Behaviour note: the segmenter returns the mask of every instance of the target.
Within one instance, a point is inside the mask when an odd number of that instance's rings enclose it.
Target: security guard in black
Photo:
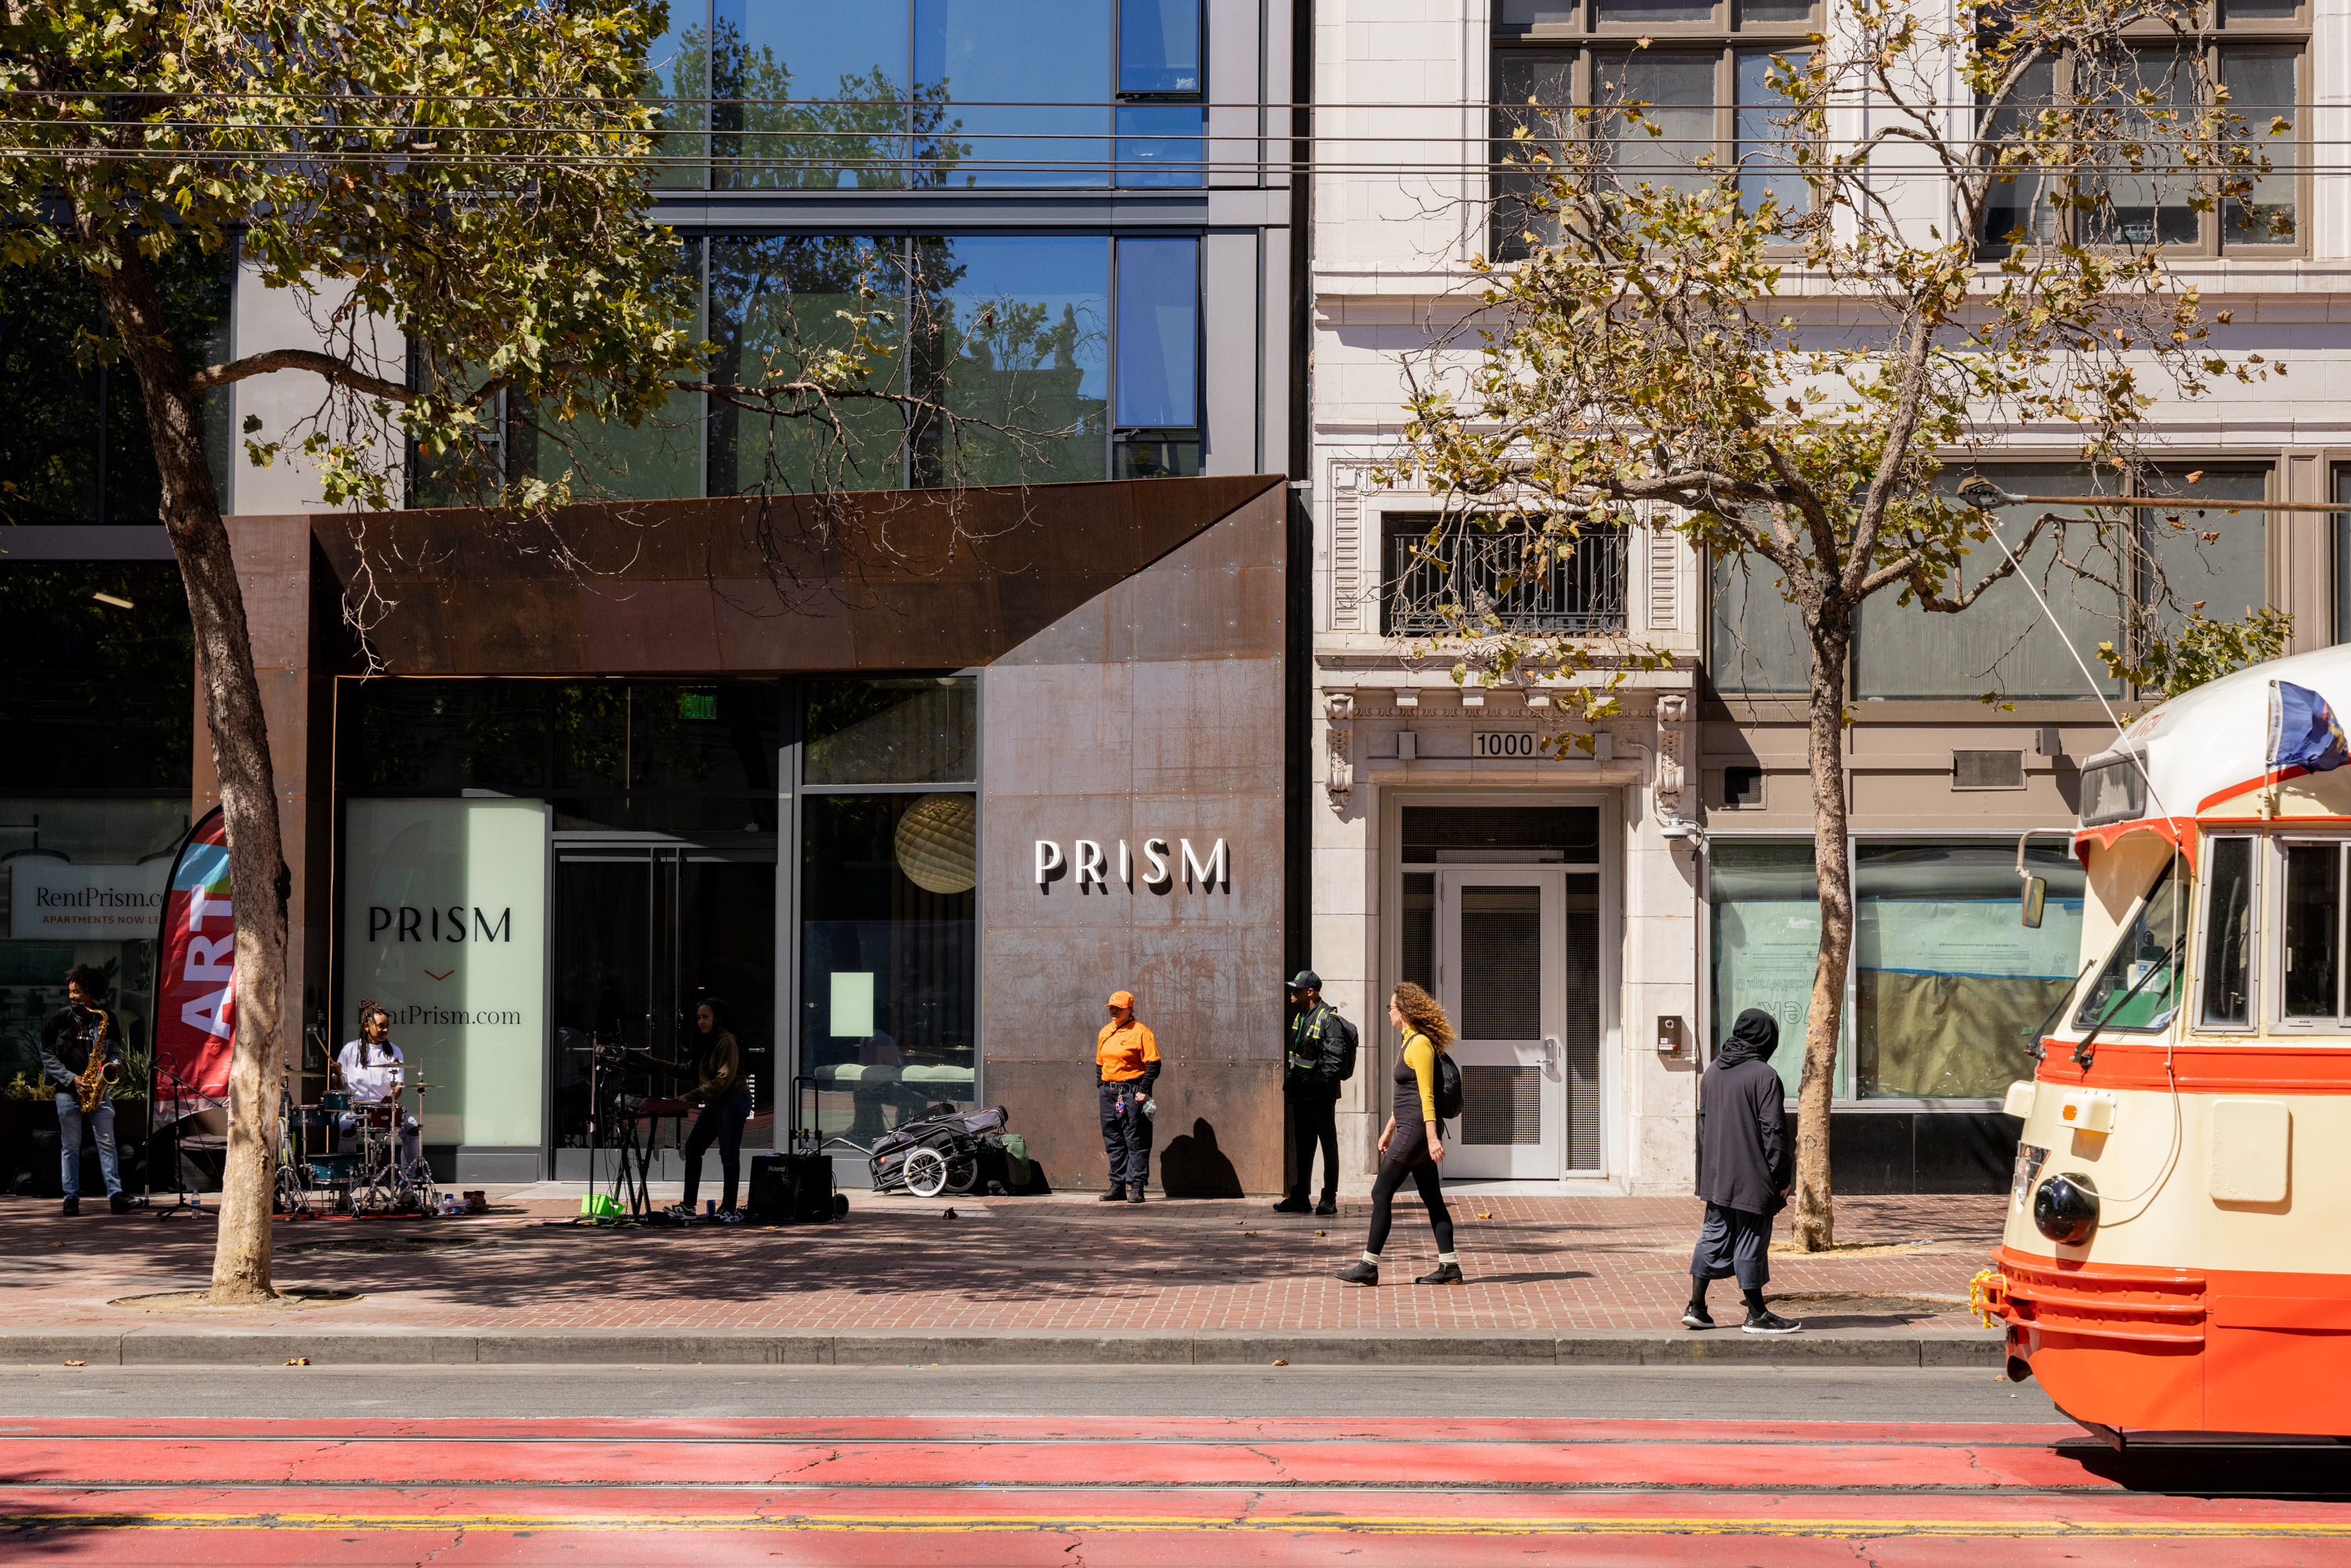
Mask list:
[[[1335,1213],[1336,1151],[1335,1104],[1343,1084],[1354,1071],[1358,1040],[1356,1029],[1320,996],[1321,979],[1315,972],[1304,969],[1289,982],[1290,1015],[1285,1060],[1284,1090],[1289,1144],[1296,1169],[1284,1200],[1274,1206],[1278,1212],[1308,1213],[1308,1200],[1314,1154],[1319,1146],[1324,1169],[1320,1201],[1311,1211],[1326,1216]]]

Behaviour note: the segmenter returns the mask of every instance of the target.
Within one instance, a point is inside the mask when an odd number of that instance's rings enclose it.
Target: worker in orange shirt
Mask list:
[[[1118,990],[1107,999],[1110,1021],[1099,1030],[1097,1041],[1098,1094],[1102,1134],[1109,1165],[1109,1186],[1100,1200],[1144,1203],[1153,1123],[1144,1112],[1161,1067],[1154,1034],[1134,1016],[1134,997],[1127,990]]]

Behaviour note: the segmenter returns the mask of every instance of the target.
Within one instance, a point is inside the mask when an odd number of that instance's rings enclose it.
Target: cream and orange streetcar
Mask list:
[[[2145,714],[2106,751],[2084,762],[2075,852],[2085,870],[2079,977],[2035,1034],[2032,1080],[2011,1085],[2006,1109],[2023,1122],[2002,1243],[1982,1281],[1989,1306],[2006,1324],[2010,1375],[2034,1378],[2066,1415],[2120,1447],[2132,1432],[2351,1436],[2351,996],[2346,996],[2346,911],[2351,901],[2351,771],[2337,713],[2351,712],[2351,646],[2273,661],[2202,685]],[[2027,877],[2022,919],[2037,925],[2046,887]]]

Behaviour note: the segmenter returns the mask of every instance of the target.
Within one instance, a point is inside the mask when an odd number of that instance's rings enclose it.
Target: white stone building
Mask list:
[[[1311,382],[1315,718],[1312,955],[1331,990],[1376,1042],[1343,1105],[1342,1165],[1367,1181],[1396,1049],[1382,999],[1397,978],[1429,981],[1462,1025],[1485,1120],[1462,1129],[1447,1176],[1541,1180],[1556,1191],[1687,1192],[1692,1180],[1696,1074],[1740,1007],[1766,1006],[1799,1040],[1815,943],[1801,651],[1768,589],[1755,601],[1672,539],[1635,534],[1617,559],[1581,562],[1537,612],[1674,653],[1673,672],[1635,676],[1592,761],[1510,756],[1556,722],[1521,691],[1460,692],[1394,622],[1395,537],[1433,510],[1427,495],[1374,485],[1371,468],[1402,434],[1403,359],[1461,316],[1466,258],[1484,248],[1490,101],[1589,91],[1594,64],[1645,38],[1643,98],[1733,144],[1763,56],[1828,23],[1801,0],[1322,0],[1316,12]],[[1997,1190],[2015,1137],[1997,1096],[2023,1063],[2013,1040],[2075,973],[2062,839],[2037,841],[2058,875],[2059,911],[2038,934],[2019,932],[2011,911],[2018,834],[2072,821],[2080,761],[2113,737],[2107,711],[2145,706],[2145,693],[2087,679],[2021,591],[1954,618],[1873,603],[1856,637],[1847,747],[1859,929],[1832,1132],[1841,1192]],[[2274,98],[2294,124],[2262,197],[2295,204],[2296,234],[2270,243],[2170,205],[2178,275],[2233,319],[2219,346],[2291,361],[2291,376],[2157,410],[2163,482],[2235,500],[2351,500],[2351,192],[2341,148],[2351,136],[2351,10],[2343,0],[2247,0],[2222,16],[2212,47],[2239,101]],[[2294,651],[2339,641],[2351,556],[2338,516],[2230,513],[2216,547],[2168,569],[2222,616],[2265,601],[2294,614]],[[2007,488],[2078,493],[2072,433],[2058,428],[1989,455]],[[2091,603],[2060,611],[2085,652],[2113,632],[2116,615]],[[1945,192],[1921,172],[1896,193],[1924,221],[1944,210]],[[1674,811],[1704,826],[1704,850],[1659,833]],[[1826,323],[1834,308],[1796,298],[1787,308]],[[1801,1051],[1783,1046],[1779,1064],[1792,1083]]]

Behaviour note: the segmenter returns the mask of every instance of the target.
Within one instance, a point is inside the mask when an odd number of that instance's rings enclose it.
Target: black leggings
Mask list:
[[[1384,1162],[1380,1167],[1372,1193],[1373,1213],[1365,1250],[1378,1256],[1383,1250],[1391,1228],[1393,1199],[1409,1175],[1426,1207],[1439,1253],[1454,1251],[1453,1226],[1442,1191],[1439,1166],[1425,1155],[1408,1166]]]

